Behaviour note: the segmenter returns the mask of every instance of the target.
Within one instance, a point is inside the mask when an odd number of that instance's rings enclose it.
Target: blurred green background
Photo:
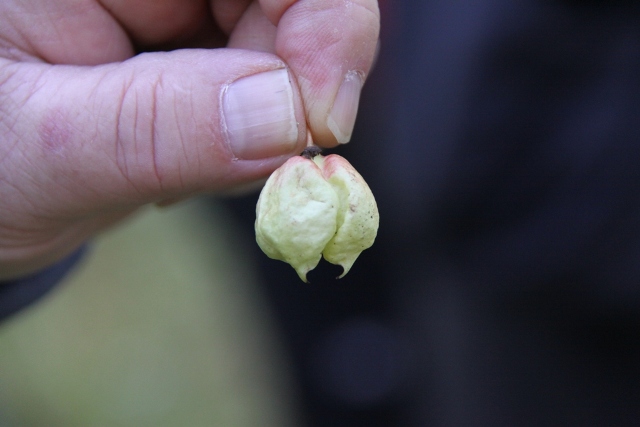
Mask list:
[[[223,207],[202,199],[166,208],[149,207],[123,224],[96,239],[84,260],[62,284],[40,302],[0,325],[0,426],[33,427],[216,426],[295,426],[294,399],[283,355],[251,261],[238,243],[237,233],[253,230],[239,230]]]

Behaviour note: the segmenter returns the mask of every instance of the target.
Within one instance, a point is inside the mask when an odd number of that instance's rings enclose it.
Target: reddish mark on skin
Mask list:
[[[72,127],[65,113],[59,108],[55,108],[46,112],[42,118],[37,128],[37,132],[43,147],[46,152],[60,154],[68,144],[73,133]]]

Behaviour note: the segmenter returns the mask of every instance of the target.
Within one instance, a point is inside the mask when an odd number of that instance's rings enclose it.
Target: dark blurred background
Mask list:
[[[288,265],[258,256],[272,306],[286,339],[309,426],[498,426],[637,425],[640,415],[640,4],[632,1],[491,0],[478,2],[442,0],[382,0],[383,30],[378,65],[366,84],[352,143],[334,150],[351,161],[369,183],[380,207],[380,235],[372,248],[364,252],[348,275],[336,283],[338,270],[325,266],[310,274],[311,285],[302,284]],[[248,230],[254,218],[255,196],[232,204]]]

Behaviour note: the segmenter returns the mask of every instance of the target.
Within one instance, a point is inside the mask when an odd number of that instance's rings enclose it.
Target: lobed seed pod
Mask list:
[[[379,223],[379,214],[373,194],[363,178],[347,160],[338,155],[321,156],[314,150],[305,150],[304,155],[291,158],[271,175],[264,186],[257,203],[255,228],[257,243],[269,258],[286,261],[295,269],[302,280],[307,282],[306,274],[316,267],[322,256],[329,262],[343,267],[343,272],[339,277],[346,275],[361,252],[372,245],[376,237]]]

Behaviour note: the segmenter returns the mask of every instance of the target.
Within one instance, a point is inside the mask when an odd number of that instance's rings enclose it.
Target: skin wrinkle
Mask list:
[[[111,108],[114,108],[113,121],[114,125],[109,135],[113,135],[115,150],[115,157],[111,157],[108,152],[106,157],[110,159],[114,159],[113,163],[120,172],[123,177],[128,180],[126,174],[123,173],[118,160],[118,156],[122,147],[120,134],[123,103],[126,94],[132,83],[132,79],[127,79],[123,81],[120,92],[120,96],[113,98],[118,101],[105,107],[98,102],[104,98],[100,93],[106,84],[108,88],[110,83],[110,78],[109,68],[104,68],[100,77],[96,83],[92,88],[87,100],[92,102],[91,111],[99,111],[98,115],[102,116],[102,111],[111,112]],[[97,119],[95,123],[94,133],[91,138],[86,138],[85,143],[89,143],[92,146],[100,146],[100,135],[104,133],[100,129],[102,121]],[[96,193],[95,189],[88,191]]]
[[[158,127],[159,129],[158,114],[158,101],[162,98],[159,94],[159,92],[162,88],[162,71],[153,85],[153,89],[151,93],[152,98],[151,103],[151,130],[150,135],[151,139],[150,144],[151,156],[153,168],[153,172],[161,190],[165,191],[164,188],[161,175],[159,171],[158,146],[159,134]],[[136,156],[139,152],[136,144]]]
[[[27,177],[29,184],[26,189],[36,189],[36,191],[26,191],[18,186],[14,186],[20,198],[30,206],[29,208],[23,208],[23,212],[31,212],[30,218],[41,219],[44,215],[43,211],[45,203],[43,203],[43,195],[37,191],[40,180],[33,175],[38,171],[38,164],[23,151],[22,156],[26,164],[18,173],[19,173],[21,177]],[[47,182],[59,187],[58,182],[51,177],[47,177]],[[57,196],[58,192],[50,192],[46,194],[48,198]],[[25,150],[24,145],[18,145],[17,150]]]
[[[16,48],[16,44],[9,38],[8,34],[13,30],[15,31],[14,21],[10,19],[9,15],[6,11],[0,15],[0,24],[3,28],[5,33],[0,34],[0,57],[6,59],[12,59],[18,61],[22,55],[19,55],[21,51]]]
[[[13,19],[13,15],[14,15],[20,12],[8,13],[5,10],[5,18],[3,21],[3,26],[8,24],[14,31],[17,39],[9,43],[16,48],[18,52],[22,53],[27,58],[19,58],[23,60],[38,62],[44,62],[42,58],[35,54],[37,50],[31,40],[19,26],[14,25],[14,22],[23,22],[19,19]]]
[[[2,68],[6,69],[11,68],[14,70],[0,83],[0,97],[3,107],[0,107],[0,111],[7,110],[5,117],[13,117],[13,122],[19,122],[19,115],[22,114],[25,106],[35,93],[43,86],[39,84],[41,82],[44,71],[38,73],[31,82],[30,86],[27,87],[28,79],[24,79],[24,75],[19,74],[20,68],[13,63],[9,63]],[[18,98],[18,94],[24,94],[24,96]],[[10,114],[9,110],[16,113],[17,114]],[[17,80],[18,85],[13,84]],[[6,105],[11,101],[11,105]]]
[[[3,108],[0,108],[0,135],[2,147],[0,151],[0,167],[10,158],[12,153],[17,147],[20,140],[20,136],[15,128],[17,122],[16,118],[6,113]],[[0,181],[2,183],[4,174],[0,173]],[[7,119],[11,116],[11,120]],[[5,169],[0,169],[1,171]]]
[[[19,115],[23,113],[23,108],[33,94],[34,90],[27,90],[27,97],[23,99],[17,100],[15,96],[18,88],[6,88],[18,73],[17,67],[10,67],[11,64],[7,64],[1,69],[4,71],[9,68],[13,68],[13,72],[9,72],[0,84],[0,100],[3,100],[0,104],[0,122],[2,126],[7,132],[2,134],[3,155],[0,159],[0,166],[14,156],[12,153],[21,148],[21,137],[15,128],[19,121]],[[0,179],[7,183],[9,174],[4,177],[0,174]],[[6,134],[13,135],[13,138],[5,138]],[[9,140],[13,141],[7,146]],[[15,114],[10,114],[11,110]],[[11,102],[10,106],[6,105]],[[12,96],[8,96],[10,92]]]
[[[8,50],[0,45],[0,54],[8,53],[5,57],[25,62],[36,62],[69,63],[81,65],[97,65],[101,63],[121,61],[135,54],[123,29],[103,7],[94,1],[61,1],[51,2],[43,0],[31,2],[13,0],[0,2],[0,28],[10,46]],[[81,23],[86,18],[88,22]]]
[[[36,129],[37,143],[46,155],[53,154],[61,156],[64,155],[65,148],[79,129],[75,127],[69,118],[69,111],[61,106],[52,104],[45,109],[38,121]],[[25,101],[25,105],[33,98],[34,106],[27,109],[30,112],[34,111],[39,112],[42,104],[40,100],[43,88],[48,87],[52,89],[45,76],[53,68],[49,67],[45,72],[40,75],[35,83],[34,89],[28,92],[28,97]],[[43,96],[49,99],[58,99],[57,92],[64,92],[64,86],[66,82],[62,81],[58,86]]]
[[[174,86],[172,95],[173,103],[173,116],[175,119],[175,123],[177,127],[178,137],[178,142],[182,150],[183,157],[188,165],[189,158],[187,147],[187,143],[184,136],[185,135],[181,125],[182,121],[179,112],[178,104],[177,102],[179,98],[176,93],[176,89]],[[182,172],[182,162],[176,161],[180,189],[184,189],[185,185]],[[193,103],[193,98],[190,94],[190,91],[185,91],[185,94],[188,96],[190,108],[191,106],[190,112],[194,112]],[[195,114],[188,114],[187,116],[191,118]]]
[[[105,21],[98,16],[105,10],[95,1],[75,1],[73,2],[56,2],[56,7],[32,7],[24,12],[27,16],[20,20],[20,25],[23,29],[20,33],[23,39],[29,40],[29,46],[26,50],[40,60],[55,64],[97,65],[101,63],[124,59],[121,55],[107,49],[108,45],[113,45],[113,39],[104,36]],[[45,30],[37,37],[27,37],[25,33],[33,33],[32,26],[34,21],[48,23]],[[87,27],[83,25],[76,25],[84,18],[91,19],[91,23],[98,27]],[[75,35],[94,31],[91,35],[78,39]],[[109,59],[105,59],[104,52],[110,53]],[[114,19],[110,15],[109,20]]]
[[[130,177],[127,158],[126,144],[122,135],[122,121],[124,106],[127,99],[131,96],[135,96],[137,105],[137,95],[133,86],[134,81],[130,77],[122,88],[120,100],[117,107],[116,120],[117,125],[116,136],[116,150],[115,163],[122,176],[129,185],[139,194],[141,194],[141,192]],[[134,128],[133,141],[134,145],[137,137],[136,129],[138,128],[138,112],[136,108],[133,117],[133,130]],[[133,90],[135,94],[131,95]]]
[[[25,46],[20,46],[19,42],[14,44],[19,47],[19,49],[24,52],[33,60],[40,62],[46,62],[46,59],[32,41],[31,37],[25,34],[25,29],[18,27],[13,26],[20,40]],[[35,13],[32,11],[23,11],[19,12],[16,12],[16,14],[20,13],[28,16],[29,15]],[[23,22],[23,19],[18,19],[17,22]],[[13,21],[11,18],[8,20]]]
[[[17,149],[19,141],[19,136],[12,126],[4,126],[0,120],[0,130],[3,126],[8,132],[8,134],[12,134],[15,138],[11,138],[12,143],[5,144],[6,139],[3,137],[2,145],[5,146],[0,154],[0,167],[2,167],[5,162],[8,161],[14,151]],[[6,182],[5,175],[0,173],[0,183],[4,181]],[[13,121],[12,125],[16,123]],[[4,136],[4,132],[2,135]]]
[[[193,128],[197,130],[197,122],[194,120],[196,108],[194,106],[194,101],[193,96],[189,96],[189,102],[190,112],[189,117]],[[199,144],[195,144],[198,148],[198,154],[196,158],[197,162],[197,168],[199,176],[203,176],[202,172],[203,168],[202,159],[203,155],[201,151],[204,148]],[[188,153],[185,150],[185,156],[186,158]],[[183,149],[187,150],[186,148],[183,144]]]
[[[20,230],[19,224],[24,224],[25,230],[22,230],[24,234],[29,234],[26,232],[32,232],[35,234],[47,229],[48,221],[44,222],[35,222],[40,227],[34,226],[33,219],[38,219],[41,215],[36,214],[40,209],[39,205],[29,197],[29,195],[19,187],[11,183],[7,182],[7,185],[14,190],[11,197],[14,202],[18,198],[20,199],[20,203],[18,204],[19,210],[15,212],[12,219],[14,219],[17,215],[21,221],[19,222],[14,221],[13,225],[3,225],[2,230],[10,227],[15,230]],[[26,212],[32,212],[28,215],[25,215]]]
[[[41,71],[32,79],[27,79],[22,76],[17,77],[20,86],[13,89],[12,94],[10,98],[16,100],[16,111],[21,111],[32,98],[32,97],[46,86],[46,80],[45,76],[48,69],[43,67]],[[22,99],[18,100],[16,95],[23,86],[24,88],[24,95]],[[28,83],[30,87],[27,87]]]
[[[0,176],[0,182],[4,188],[2,189],[4,194],[2,196],[2,200],[6,200],[10,197],[13,198],[12,194],[19,194],[23,196],[22,198],[25,198],[23,193],[10,179]],[[5,212],[13,212],[7,207],[13,205],[6,203],[2,203],[0,206]],[[19,213],[22,211],[17,211],[15,213]],[[4,218],[1,215],[0,218]]]
[[[218,102],[218,107],[220,111],[219,120],[219,126],[222,135],[224,139],[225,144],[223,144],[231,154],[231,159],[235,162],[240,160],[232,153],[229,147],[228,130],[226,122],[226,118],[224,112],[224,101],[228,90],[231,83],[229,82],[222,85],[219,93]],[[212,124],[212,131],[215,131],[215,124]]]
[[[66,44],[65,42],[66,40],[64,36],[64,28],[62,33],[58,25],[52,25],[51,28],[55,34],[55,38],[50,35],[51,39],[56,40],[58,44],[62,40],[62,44]],[[61,19],[60,13],[55,14],[51,11],[45,11],[49,16],[46,20],[49,22],[57,22]],[[37,52],[38,56],[42,58],[46,59],[47,62],[51,63],[53,62],[46,58],[43,52]],[[64,46],[68,49],[70,47]],[[71,45],[70,48],[74,48]]]
[[[78,219],[78,228],[66,229],[63,227],[56,227],[49,218],[44,218],[44,222],[36,216],[34,216],[36,223],[44,224],[39,228],[35,228],[30,225],[29,228],[22,230],[14,225],[12,228],[2,227],[6,229],[13,229],[16,233],[16,238],[9,235],[7,248],[0,246],[0,257],[6,260],[14,259],[14,262],[20,262],[25,256],[22,252],[26,253],[28,258],[32,258],[34,253],[38,256],[46,256],[51,253],[53,249],[65,246],[65,242],[81,240],[83,236],[90,232],[95,228],[92,224],[93,218]],[[3,235],[1,241],[6,241]]]
[[[65,119],[70,112],[66,112],[58,107],[54,107],[45,114],[45,120],[55,120],[52,131],[59,132],[56,128],[60,126],[58,122],[67,122],[66,126],[69,138],[75,135],[74,141],[61,142],[58,147],[51,147],[46,154],[52,153],[60,156],[62,161],[68,156],[73,159],[77,152],[87,149],[92,150],[100,145],[98,135],[100,134],[99,121],[95,124],[94,133],[90,135],[79,126],[81,122]],[[80,173],[77,168],[71,166],[63,168],[55,168],[56,175],[49,174],[43,170],[40,178],[48,188],[57,188],[55,200],[51,200],[50,205],[59,207],[64,206],[64,200],[78,200],[88,193],[95,192],[90,186],[83,185],[78,183],[78,177]],[[108,73],[104,72],[96,84],[92,86],[86,98],[88,104],[92,104],[88,111],[96,111],[99,117],[101,109],[97,108],[100,97],[99,91],[103,85]],[[72,76],[60,85],[62,89],[72,83]],[[71,148],[71,152],[65,153],[67,146]],[[58,138],[63,137],[58,134]]]
[[[37,142],[44,156],[54,156],[59,159],[54,161],[65,163],[73,157],[75,152],[82,151],[85,143],[86,133],[83,129],[83,123],[78,123],[79,112],[75,108],[70,108],[63,103],[52,102],[40,113],[44,104],[41,99],[53,100],[63,99],[65,95],[67,86],[75,83],[72,75],[66,79],[61,79],[58,85],[54,87],[47,81],[51,80],[56,81],[57,67],[49,66],[46,70],[48,74],[54,74],[51,79],[43,76],[39,79],[44,83],[31,94],[33,105],[27,110],[27,114],[33,114],[40,115],[36,127]],[[44,170],[42,176],[49,181],[57,183],[59,177],[69,178],[73,179],[77,172],[75,168],[54,169],[51,176]],[[95,99],[94,91],[88,93],[86,100]],[[43,87],[48,89],[43,93]]]
[[[8,95],[2,91],[2,87],[18,73],[17,67],[15,67],[14,62],[8,60],[4,60],[0,59],[0,96],[5,97]]]

